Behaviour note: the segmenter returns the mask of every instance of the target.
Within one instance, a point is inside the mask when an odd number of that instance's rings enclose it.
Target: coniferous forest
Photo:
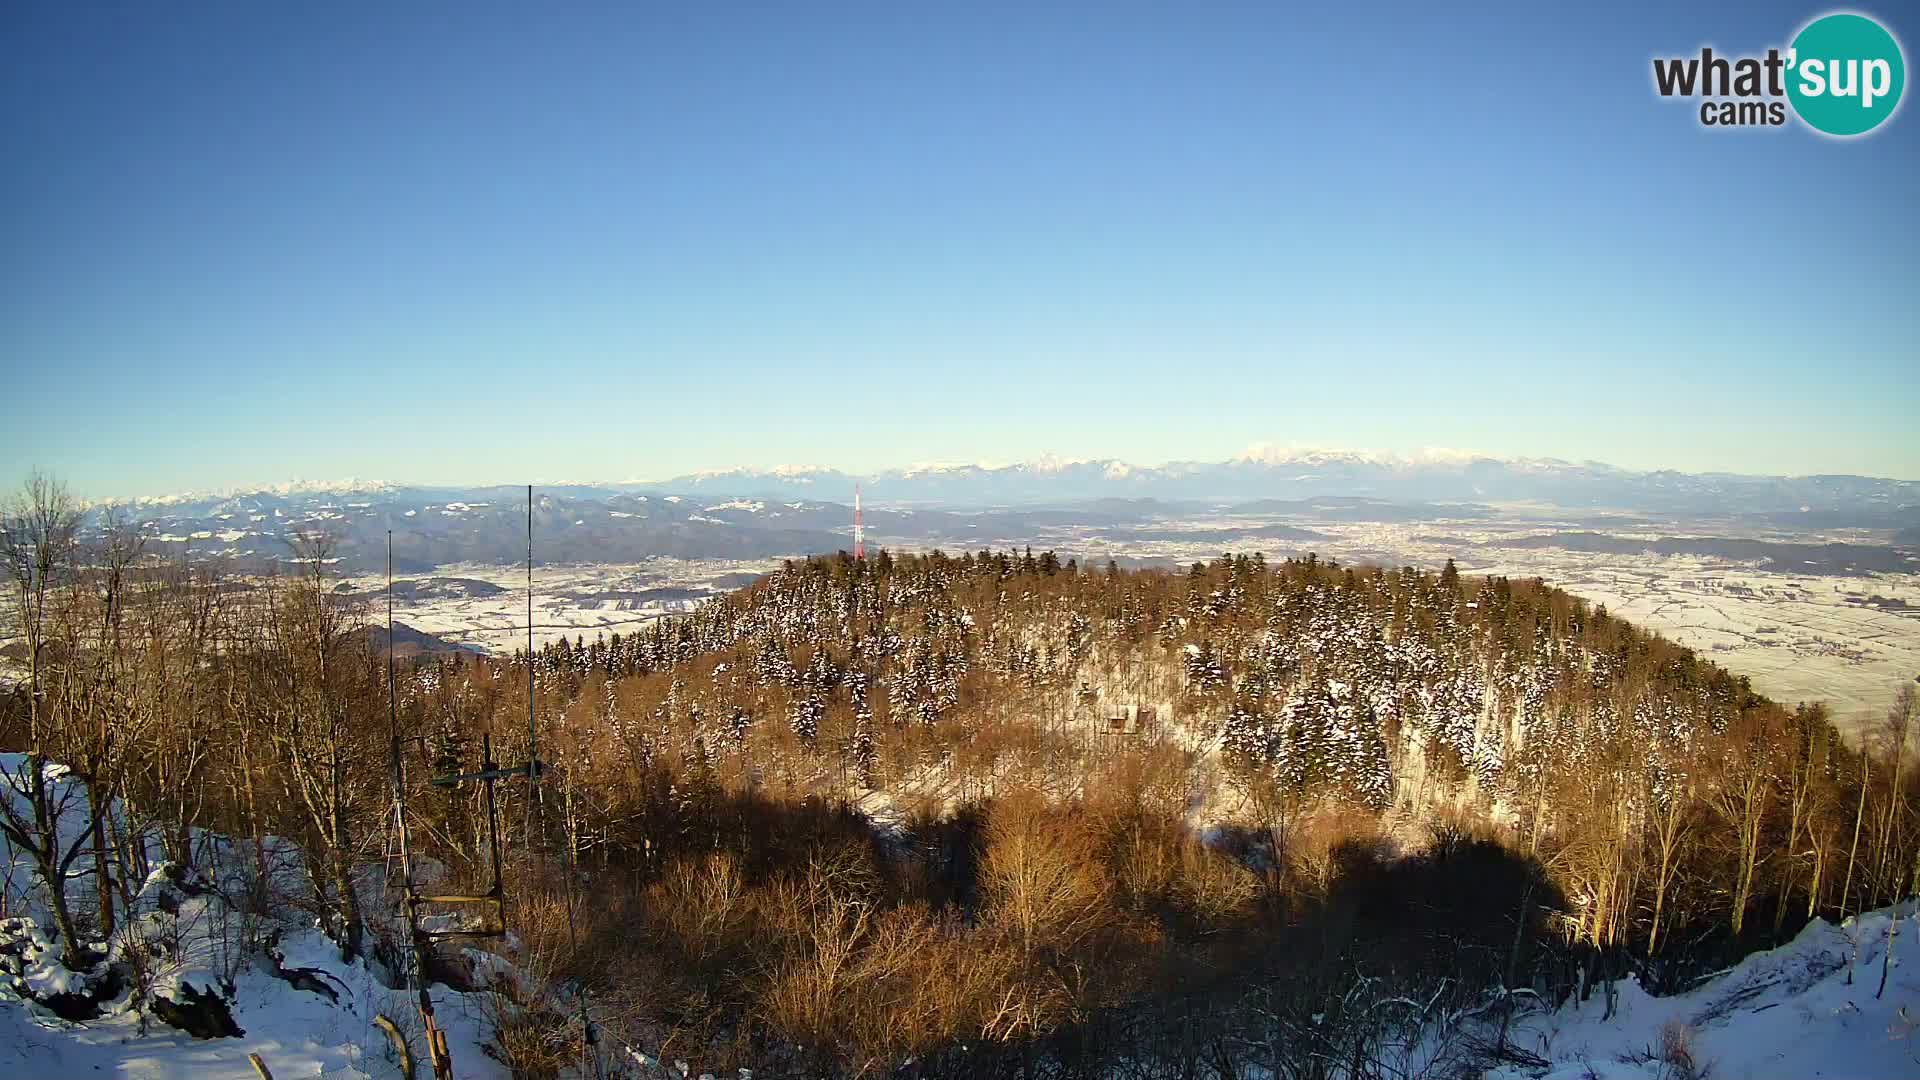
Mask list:
[[[321,924],[344,955],[376,958],[404,984],[410,946],[396,912],[396,780],[413,861],[436,895],[486,893],[498,866],[514,981],[493,985],[497,1052],[520,1076],[552,1075],[581,1056],[578,1002],[590,1003],[595,1038],[657,1047],[659,1058],[764,1076],[1443,1076],[1527,1058],[1498,1019],[1527,1003],[1610,993],[1624,976],[1666,993],[1792,935],[1813,916],[1837,918],[1915,894],[1920,862],[1910,730],[1920,716],[1912,685],[1890,695],[1884,726],[1842,738],[1818,704],[1773,703],[1710,662],[1542,582],[1234,553],[1178,571],[1088,566],[1030,550],[814,557],[632,636],[550,644],[530,656],[437,656],[389,664],[381,612],[333,586],[325,536],[308,536],[279,576],[155,558],[112,516],[89,526],[58,484],[36,478],[12,504],[4,531],[10,623],[24,677],[4,697],[0,749],[20,754],[0,827],[47,897],[57,946],[72,969],[89,969],[156,869],[230,894],[239,909],[299,908]],[[457,947],[435,956],[430,980],[487,987],[485,966]],[[432,779],[530,759],[542,780],[439,786]],[[49,762],[85,781],[83,800],[46,779]],[[448,907],[429,916],[456,930],[469,915]],[[45,886],[86,876],[91,895]]]

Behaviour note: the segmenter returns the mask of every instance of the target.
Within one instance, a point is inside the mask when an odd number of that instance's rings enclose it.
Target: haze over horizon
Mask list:
[[[1843,143],[1788,129],[1712,133],[1649,88],[1649,55],[1776,46],[1818,9],[1783,3],[1552,11],[1517,4],[1466,13],[1408,4],[1366,14],[1233,5],[1195,14],[1109,4],[919,12],[872,4],[737,16],[593,4],[539,17],[513,7],[84,9],[28,2],[0,18],[0,148],[10,256],[0,260],[0,322],[13,414],[0,430],[0,459],[55,471],[83,493],[126,497],[347,474],[456,483],[511,476],[654,477],[795,461],[861,472],[914,461],[1025,461],[1049,452],[1140,462],[1225,459],[1260,441],[1412,451],[1427,445],[1677,471],[1919,477],[1919,218],[1905,182],[1920,170],[1920,123],[1909,109],[1874,136]]]
[[[1007,461],[954,459],[912,462],[883,462],[861,469],[820,462],[769,462],[690,470],[671,474],[537,474],[527,477],[472,476],[454,477],[397,472],[385,475],[295,475],[270,478],[258,477],[230,484],[188,487],[156,492],[106,492],[74,489],[77,495],[96,503],[263,492],[318,492],[381,488],[460,488],[601,486],[622,487],[666,487],[696,479],[716,484],[715,493],[751,494],[724,487],[728,477],[771,477],[834,473],[856,481],[954,471],[1022,469],[1042,473],[1086,465],[1113,465],[1142,473],[1181,467],[1244,463],[1277,466],[1319,460],[1369,464],[1392,468],[1449,469],[1477,462],[1610,469],[1630,474],[1673,472],[1685,475],[1799,479],[1815,476],[1848,476],[1899,483],[1920,483],[1920,478],[1841,473],[1770,474],[1723,470],[1639,470],[1596,459],[1573,460],[1533,455],[1494,455],[1466,449],[1429,447],[1403,452],[1339,447],[1257,443],[1225,457],[1208,459],[1193,456],[1147,461],[1046,452],[1029,459]],[[67,478],[53,470],[34,466],[64,482]],[[842,495],[822,490],[821,498],[838,499]]]

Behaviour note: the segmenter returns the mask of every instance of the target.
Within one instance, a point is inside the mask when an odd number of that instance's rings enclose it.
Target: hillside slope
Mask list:
[[[1159,1075],[1315,1074],[1324,1058],[1458,1070],[1487,1063],[1477,1023],[1520,1002],[1559,1001],[1611,976],[1670,993],[1792,936],[1809,917],[1878,908],[1909,896],[1917,843],[1915,771],[1842,745],[1817,707],[1785,708],[1693,654],[1539,582],[1231,555],[1175,573],[1090,567],[1029,551],[893,557],[801,561],[633,637],[553,644],[528,657],[437,655],[388,678],[387,664],[322,572],[299,579],[236,625],[266,630],[211,656],[124,638],[127,679],[158,699],[120,773],[129,811],[185,869],[93,844],[77,823],[60,827],[78,875],[14,862],[8,905],[36,917],[33,879],[67,881],[50,929],[10,928],[14,990],[112,1037],[168,999],[297,1056],[324,1050],[294,1040],[307,997],[275,997],[294,967],[361,1023],[402,981],[381,865],[397,744],[411,833],[448,893],[473,895],[501,880],[514,908],[529,1030],[562,1064],[578,1053],[577,1013],[541,1003],[589,987],[607,1044],[656,1047],[698,1072],[860,1077],[908,1070],[923,1080],[1033,1077],[1037,1061],[1086,1078],[1149,1062]],[[45,720],[80,755],[119,715],[79,692],[50,696]],[[542,782],[453,794],[430,780],[532,755]],[[100,668],[92,653],[49,650],[50,670],[78,684]],[[73,812],[87,809],[63,772],[32,773],[10,758],[15,788],[46,775]],[[364,934],[372,963],[330,962],[314,920],[350,951]],[[82,974],[68,976],[44,963],[55,930]],[[375,1051],[358,1042],[330,1068],[369,1069]],[[208,799],[177,800],[184,760]],[[186,585],[159,578],[142,600],[174,600]]]
[[[401,1072],[385,1036],[369,1022],[380,1013],[416,1032],[409,995],[387,988],[368,962],[341,963],[334,943],[286,911],[270,920],[272,946],[253,950],[235,936],[248,924],[219,889],[175,888],[158,872],[146,888],[136,921],[113,944],[118,956],[135,947],[168,946],[148,985],[159,999],[204,990],[220,995],[239,1034],[203,1039],[159,1020],[153,998],[138,1000],[128,986],[103,1003],[99,1015],[74,1022],[29,999],[80,980],[57,967],[47,937],[31,924],[36,911],[30,891],[8,889],[9,910],[29,915],[0,922],[0,1078],[122,1076],[156,1080],[258,1080],[248,1056],[257,1054],[279,1077],[396,1078]],[[1682,994],[1652,997],[1631,977],[1556,1010],[1521,1012],[1506,1034],[1518,1057],[1535,1056],[1543,1065],[1494,1068],[1487,1080],[1670,1080],[1689,1076],[1878,1078],[1911,1075],[1920,1067],[1920,954],[1914,905],[1908,904],[1833,924],[1817,919],[1786,946],[1754,954]],[[453,1047],[457,1078],[491,1080],[511,1074],[490,1052],[491,1023],[484,997],[437,988],[434,1005]],[[643,1054],[626,1051],[622,1060],[641,1077],[682,1075]],[[1890,924],[1900,921],[1884,992],[1879,989]],[[0,839],[0,855],[10,867],[19,855]],[[1480,1041],[1491,1040],[1494,1024],[1487,1019]],[[18,756],[8,755],[0,767],[19,768]]]

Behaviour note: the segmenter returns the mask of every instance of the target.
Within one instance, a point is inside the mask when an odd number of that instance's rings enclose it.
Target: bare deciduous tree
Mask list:
[[[76,830],[70,839],[62,838],[62,826],[78,796],[77,786],[55,782],[48,774],[59,748],[59,731],[45,682],[51,613],[48,606],[72,577],[81,509],[62,483],[35,471],[6,506],[0,518],[0,553],[9,577],[16,626],[24,641],[29,671],[25,749],[19,768],[7,770],[4,780],[9,790],[0,801],[0,828],[16,849],[27,853],[46,892],[67,965],[77,968],[88,966],[65,888],[71,870],[91,838],[91,829]]]

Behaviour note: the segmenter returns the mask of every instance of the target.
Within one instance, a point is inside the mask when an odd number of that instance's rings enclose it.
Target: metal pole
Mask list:
[[[504,892],[502,874],[502,858],[494,787],[496,780],[490,776],[483,781],[485,800],[488,815],[492,866],[492,881],[490,893],[494,900],[502,931],[505,927],[504,910]],[[483,772],[492,770],[494,766],[491,749],[491,733],[483,734]]]
[[[397,742],[397,706],[395,687],[392,545],[392,533],[389,528],[386,535],[386,587],[387,655],[387,677],[390,712],[390,727],[392,733]]]
[[[413,954],[413,977],[417,994],[417,1004],[429,1045],[429,1053],[436,1080],[452,1080],[452,1058],[437,1037],[437,1026],[426,973],[429,951],[427,940],[420,930],[418,919],[418,902],[411,858],[410,839],[405,818],[405,778],[397,711],[393,608],[392,535],[388,529],[387,538],[386,594],[388,647],[387,672],[389,704],[391,772],[394,789],[393,815],[400,848],[406,917]]]
[[[527,487],[527,555],[526,578],[527,603],[528,699],[528,731],[529,735],[528,762],[531,780],[537,781],[539,769],[537,751],[537,738],[535,721],[534,644],[533,543],[533,485]],[[527,807],[528,835],[531,839],[532,801],[531,792]]]
[[[528,784],[523,810],[523,832],[526,849],[526,865],[530,876],[535,848],[535,804],[539,791],[539,771],[535,714],[536,698],[535,682],[536,672],[533,613],[534,609],[533,590],[533,484],[527,485],[526,531],[527,550],[526,561],[527,665],[527,720],[528,742],[526,763]]]

